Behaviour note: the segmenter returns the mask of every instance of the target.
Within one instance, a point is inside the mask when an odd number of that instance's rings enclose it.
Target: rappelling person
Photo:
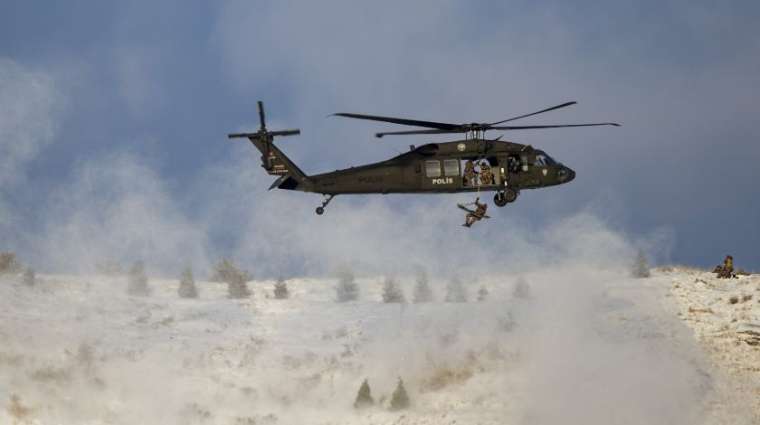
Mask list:
[[[479,203],[479,196],[474,203],[467,205],[475,205],[475,210],[470,212],[466,216],[466,220],[463,226],[467,227],[471,227],[474,223],[480,220],[486,216],[487,208],[487,203]]]

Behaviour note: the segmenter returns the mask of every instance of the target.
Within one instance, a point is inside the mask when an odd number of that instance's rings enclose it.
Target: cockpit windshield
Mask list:
[[[549,155],[544,152],[539,152],[536,156],[535,165],[540,166],[548,166],[556,164],[556,160],[555,162]]]

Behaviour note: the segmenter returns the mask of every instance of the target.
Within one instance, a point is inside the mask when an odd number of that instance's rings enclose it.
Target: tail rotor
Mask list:
[[[271,143],[273,138],[279,136],[291,136],[300,134],[300,129],[292,129],[273,131],[268,131],[266,127],[264,106],[262,101],[258,101],[257,103],[260,126],[258,132],[252,133],[233,133],[228,135],[229,139],[240,138],[257,139],[266,143]]]
[[[271,175],[276,175],[282,177],[289,175],[297,180],[302,181],[306,178],[302,171],[285,156],[273,143],[274,137],[300,135],[300,129],[293,129],[270,131],[266,128],[265,115],[263,102],[259,101],[257,102],[260,125],[258,132],[238,133],[228,134],[228,138],[232,139],[237,138],[247,138],[261,153],[262,167]]]

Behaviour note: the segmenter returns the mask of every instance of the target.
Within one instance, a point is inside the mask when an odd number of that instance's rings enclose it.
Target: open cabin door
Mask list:
[[[496,156],[486,158],[478,157],[463,158],[459,160],[461,172],[461,188],[466,189],[475,189],[473,190],[484,189],[489,190],[496,187],[503,186],[506,177],[504,168]]]

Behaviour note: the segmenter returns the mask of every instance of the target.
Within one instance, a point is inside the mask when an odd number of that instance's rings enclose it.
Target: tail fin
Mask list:
[[[309,181],[308,176],[299,169],[273,142],[275,136],[288,136],[300,134],[300,130],[296,129],[276,131],[267,131],[265,124],[265,118],[263,104],[260,100],[258,106],[260,125],[258,132],[252,133],[236,133],[227,135],[230,139],[235,138],[248,138],[253,145],[261,152],[262,167],[271,175],[280,176],[269,189],[277,187],[283,189],[296,190],[305,190],[309,185]]]

